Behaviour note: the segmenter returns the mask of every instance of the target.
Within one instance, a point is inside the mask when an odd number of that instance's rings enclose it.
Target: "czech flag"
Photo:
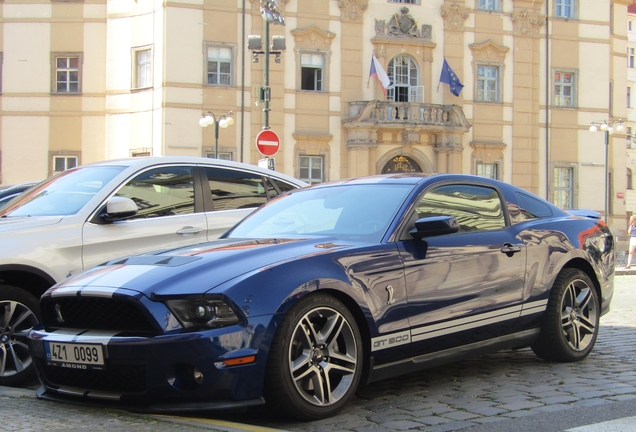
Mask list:
[[[390,80],[387,74],[378,60],[374,54],[372,54],[372,59],[369,78],[374,78],[378,79],[382,87],[384,93],[386,96],[386,89],[390,84]]]

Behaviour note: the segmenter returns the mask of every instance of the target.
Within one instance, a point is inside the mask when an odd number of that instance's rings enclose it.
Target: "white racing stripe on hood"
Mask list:
[[[98,267],[81,274],[63,283],[59,288],[55,288],[51,293],[52,297],[73,295],[79,292],[84,293],[91,293],[91,295],[102,294],[103,297],[112,297],[112,293],[119,287],[124,287],[126,283],[158,267],[150,265],[122,265],[114,266]],[[91,284],[100,288],[90,288]],[[113,291],[109,290],[112,286]]]

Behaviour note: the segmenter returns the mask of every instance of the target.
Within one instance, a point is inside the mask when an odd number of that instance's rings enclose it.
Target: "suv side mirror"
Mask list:
[[[113,196],[108,201],[105,208],[105,212],[100,214],[99,218],[106,222],[112,222],[128,218],[137,214],[138,208],[136,204],[132,199],[124,197]]]
[[[416,239],[421,239],[425,237],[435,236],[455,233],[459,231],[459,224],[457,220],[454,216],[434,216],[418,219],[415,223],[415,228],[409,231],[409,234]]]

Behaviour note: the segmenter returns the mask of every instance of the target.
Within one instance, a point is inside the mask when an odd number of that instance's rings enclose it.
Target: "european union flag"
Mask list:
[[[443,66],[440,77],[440,82],[443,83],[449,84],[451,93],[456,96],[459,96],[464,86],[463,85],[457,76],[448,64],[445,58],[444,61]]]

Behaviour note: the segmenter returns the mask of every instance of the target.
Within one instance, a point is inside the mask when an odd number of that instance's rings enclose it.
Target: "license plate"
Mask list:
[[[58,366],[73,368],[80,368],[84,369],[88,367],[103,366],[104,364],[103,346],[99,344],[88,344],[62,343],[45,341],[44,345],[46,357],[48,361],[53,363]]]

